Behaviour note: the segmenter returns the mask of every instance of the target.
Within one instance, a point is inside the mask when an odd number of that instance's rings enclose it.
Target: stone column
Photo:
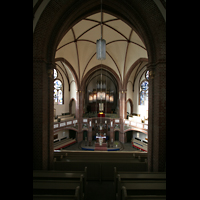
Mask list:
[[[166,162],[166,63],[164,62],[157,62],[159,63],[149,65],[148,68],[150,72],[149,87],[149,110],[148,115],[149,113],[148,120],[148,171],[152,171],[156,172],[160,171],[164,171]]]
[[[77,102],[76,113],[78,117],[78,127],[77,138],[77,142],[81,142],[83,139],[83,133],[82,129],[83,119],[82,117],[83,113],[83,100],[84,94],[82,90],[78,90],[77,93]]]
[[[48,159],[49,165],[48,169],[51,170],[53,170],[53,156],[54,152],[53,141],[53,133],[54,115],[54,100],[53,96],[54,92],[54,65],[51,63],[50,63],[46,66],[48,66],[48,71],[47,69],[48,77],[48,146],[49,144],[48,151]]]
[[[120,126],[119,137],[119,141],[123,143],[124,143],[124,127],[123,122],[126,117],[125,109],[126,97],[126,90],[122,90],[118,92],[120,92],[120,102],[119,100],[120,108]]]
[[[52,65],[47,63],[44,59],[40,58],[33,58],[33,169],[43,170],[48,169],[52,169],[53,165],[53,80],[51,77],[53,69]]]

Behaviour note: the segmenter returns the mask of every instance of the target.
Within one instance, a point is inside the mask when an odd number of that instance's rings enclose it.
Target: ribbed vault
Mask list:
[[[134,30],[120,19],[114,16],[107,13],[103,12],[103,22],[102,20],[103,28],[103,37],[106,41],[106,60],[103,60],[102,64],[107,66],[111,69],[115,71],[122,86],[128,73],[133,73],[133,70],[130,71],[131,67],[141,58],[148,60],[147,59],[147,51],[145,46],[141,39]],[[96,59],[96,40],[101,37],[101,13],[99,12],[83,19],[71,28],[64,36],[57,47],[55,58],[63,58],[68,61],[73,68],[75,72],[78,79],[80,85],[85,76],[93,67],[98,66],[101,62]],[[71,80],[73,79],[72,74],[68,73],[68,79]],[[135,74],[131,74],[131,78],[135,76]]]

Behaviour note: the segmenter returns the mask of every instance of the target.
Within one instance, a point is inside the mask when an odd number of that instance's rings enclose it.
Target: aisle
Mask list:
[[[114,182],[112,181],[101,181],[103,182],[97,181],[88,181],[87,190],[87,195],[86,195],[84,200],[115,200],[114,186]]]

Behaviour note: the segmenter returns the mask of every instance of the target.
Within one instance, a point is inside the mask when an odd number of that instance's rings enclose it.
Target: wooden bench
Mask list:
[[[33,194],[33,200],[80,200],[80,186],[77,186],[75,192],[75,194],[73,195],[48,195],[46,194],[42,195],[43,194],[36,195],[38,194]]]
[[[56,198],[58,198],[55,196],[64,195],[65,195],[65,197],[69,196],[69,198],[83,200],[84,195],[83,192],[83,175],[81,175],[79,180],[33,180],[33,197],[43,198],[42,197],[43,195],[45,199],[46,198],[48,197],[45,195],[50,195]],[[78,195],[77,193],[78,191]]]
[[[118,173],[120,176],[122,181],[123,180],[166,180],[166,172],[143,172],[127,171],[117,171],[117,169],[118,168],[114,167],[114,179],[115,193],[117,193],[117,187]]]
[[[125,186],[122,186],[122,200],[166,200],[166,195],[127,195],[127,191]]]
[[[128,171],[147,171],[147,163],[137,162],[139,163],[134,163],[133,161],[111,160],[100,160],[102,159],[96,160],[87,160],[82,159],[80,160],[73,160],[75,161],[70,160],[62,161],[58,161],[54,162],[54,170],[65,171],[79,171],[85,167],[86,165],[87,167],[87,180],[107,180],[113,181],[113,170],[116,165],[117,169]]]
[[[86,190],[87,178],[87,167],[85,167],[84,171],[64,171],[46,170],[33,170],[33,180],[79,180],[82,174],[83,176],[83,192],[87,191]]]
[[[121,180],[120,174],[118,174],[118,185],[117,189],[118,193],[116,195],[117,199],[120,200],[127,196],[127,195],[130,196],[130,194],[133,198],[133,195],[157,195],[157,196],[161,195],[162,197],[166,195],[166,180]],[[123,186],[125,187],[126,191],[124,194],[124,196],[122,196],[122,192]]]
[[[128,161],[129,160],[137,162],[142,162],[139,159],[134,157],[133,154],[127,153],[119,153],[103,152],[102,153],[98,152],[92,152],[88,153],[82,152],[68,152],[66,158],[72,160],[79,160],[83,159],[88,160],[116,160],[116,159],[120,160],[124,160]]]
[[[147,162],[147,158],[148,154],[146,153],[133,153],[133,157],[138,159],[139,161],[144,162],[145,162],[145,159]]]
[[[65,138],[67,139],[64,139],[54,143],[54,150],[58,149],[63,148],[72,144],[76,143],[76,139],[69,138]]]

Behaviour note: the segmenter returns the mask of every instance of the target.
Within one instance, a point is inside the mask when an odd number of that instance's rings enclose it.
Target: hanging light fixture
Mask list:
[[[98,60],[105,60],[106,58],[106,41],[105,40],[101,38],[102,39],[97,40],[96,47],[96,55]]]
[[[102,0],[101,1],[101,39],[97,40],[96,45],[96,54],[97,60],[105,60],[106,58],[106,40],[102,39],[102,21],[103,17],[102,12]]]

